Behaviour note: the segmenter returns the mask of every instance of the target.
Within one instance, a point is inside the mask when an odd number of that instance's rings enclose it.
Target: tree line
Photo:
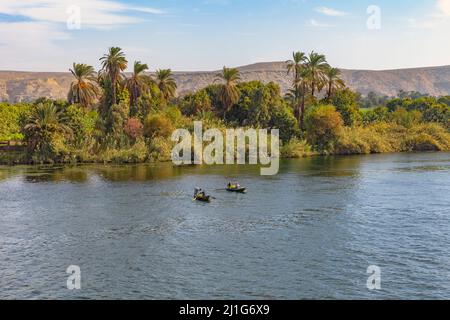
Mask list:
[[[421,150],[450,150],[449,128],[450,97],[430,97],[405,93],[395,98],[378,99],[371,94],[364,98],[375,103],[368,107],[360,95],[346,87],[339,70],[329,65],[324,54],[315,53],[293,52],[291,59],[286,61],[286,74],[291,80],[291,86],[286,93],[281,92],[279,85],[273,82],[265,83],[258,81],[243,82],[238,69],[224,67],[216,76],[214,82],[202,89],[182,96],[177,96],[177,85],[173,72],[169,69],[158,69],[151,73],[148,64],[138,61],[133,62],[131,75],[126,73],[129,63],[121,47],[112,47],[99,60],[101,67],[97,72],[92,66],[81,63],[74,63],[70,70],[73,77],[66,101],[58,101],[42,98],[33,103],[12,105],[5,103],[0,105],[0,140],[20,141],[26,148],[26,162],[111,162],[132,162],[169,160],[172,143],[169,138],[174,129],[182,127],[191,129],[193,120],[203,120],[206,127],[224,128],[241,126],[246,127],[279,128],[283,146],[282,155],[287,156],[304,156],[317,153],[328,154],[342,154]]]

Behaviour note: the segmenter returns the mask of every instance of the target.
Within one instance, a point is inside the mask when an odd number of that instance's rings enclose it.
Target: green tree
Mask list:
[[[334,143],[335,143],[343,127],[343,121],[339,112],[337,112],[335,107],[330,105],[320,105],[307,112],[305,119],[306,133],[307,141],[321,151],[332,151]]]
[[[398,107],[391,115],[392,121],[399,125],[403,126],[407,128],[411,128],[412,126],[417,124],[421,122],[422,118],[422,114],[421,112],[417,110],[413,110],[409,111],[402,107]]]
[[[313,51],[306,57],[306,67],[308,71],[309,83],[312,97],[315,97],[316,90],[320,92],[323,87],[325,82],[325,74],[327,69],[329,69],[329,64],[327,63],[325,55],[319,54]]]
[[[41,103],[36,106],[32,112],[24,127],[24,130],[28,148],[32,155],[37,157],[38,162],[51,162],[61,156],[66,151],[65,140],[72,134],[72,130],[64,123],[65,120],[61,111],[57,110],[54,104],[50,103]]]
[[[156,71],[156,81],[157,85],[160,90],[162,95],[166,102],[175,97],[176,93],[177,85],[172,73],[171,69],[161,69]]]
[[[330,67],[326,69],[324,74],[327,87],[327,100],[331,103],[331,99],[334,92],[334,90],[339,90],[345,87],[345,84],[341,77],[341,71],[336,68]]]
[[[143,94],[138,98],[137,103],[137,109],[139,118],[143,121],[148,114],[153,112],[154,113],[161,111],[167,106],[167,104],[161,92],[156,83],[145,77],[147,90],[143,92]]]
[[[235,68],[231,68],[223,67],[222,72],[216,75],[216,81],[221,81],[226,82],[221,85],[219,95],[221,104],[223,108],[222,113],[223,111],[223,119],[225,119],[226,114],[234,104],[238,102],[240,94],[238,89],[237,84],[240,79],[240,74],[239,70]]]
[[[162,137],[166,138],[171,135],[174,129],[172,122],[168,118],[161,114],[157,114],[155,115],[149,115],[146,119],[144,123],[144,135],[148,138],[155,139],[153,138]]]
[[[341,114],[343,121],[346,126],[352,126],[356,124],[361,120],[359,111],[358,100],[358,95],[354,92],[348,88],[343,89],[345,90],[340,90],[335,92],[331,99],[331,104],[335,106],[337,111]]]
[[[68,95],[68,102],[72,104],[79,104],[86,108],[90,107],[96,100],[99,93],[98,87],[96,81],[97,80],[96,73],[93,67],[88,65],[84,64],[73,63],[73,68],[69,70],[74,77],[76,79],[71,83],[70,88]]]
[[[423,121],[428,122],[436,122],[441,124],[445,127],[450,130],[450,107],[443,103],[436,103],[431,106],[423,111]]]
[[[181,109],[185,115],[200,115],[204,116],[207,112],[211,111],[212,105],[210,97],[205,89],[203,89],[191,94],[186,95],[182,100],[180,104]]]
[[[370,109],[361,109],[360,112],[361,117],[360,115],[361,120],[364,125],[367,125],[380,122],[385,122],[389,120],[389,115],[390,117],[389,111],[387,107],[376,107],[378,108]]]
[[[0,103],[0,141],[21,141],[24,137],[21,131],[24,118],[26,118],[29,114],[31,109],[30,105],[26,104],[21,104],[11,105],[7,103]]]
[[[279,129],[280,133],[280,139],[284,142],[288,142],[293,138],[299,135],[299,129],[297,125],[297,120],[293,114],[292,111],[285,102],[270,109],[270,119],[268,125],[271,128]]]
[[[81,148],[88,145],[93,141],[94,133],[96,129],[96,125],[99,118],[97,111],[93,110],[88,110],[78,105],[70,105],[64,110],[63,117],[65,120],[65,124],[70,127],[73,133],[72,145],[76,148]]]
[[[305,53],[301,52],[293,52],[293,56],[291,60],[286,61],[288,75],[292,74],[293,76],[291,88],[286,96],[291,103],[294,110],[295,116],[297,117],[300,127],[302,127],[304,114],[305,104],[305,99],[307,83],[308,70],[305,65],[307,58]]]
[[[127,68],[128,62],[121,48],[117,47],[111,47],[108,52],[100,59],[102,66],[101,72],[104,78],[104,84],[107,85],[110,90],[111,100],[110,99],[111,105],[117,104],[117,93],[120,82],[123,75],[123,71]]]
[[[127,88],[130,94],[130,107],[136,107],[137,101],[141,95],[146,85],[146,82],[143,73],[149,69],[147,64],[144,64],[137,60],[134,64],[133,73],[130,78],[127,78],[125,82]]]

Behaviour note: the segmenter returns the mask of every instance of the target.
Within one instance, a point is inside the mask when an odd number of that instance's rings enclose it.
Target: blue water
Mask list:
[[[33,167],[0,167],[0,298],[7,299],[167,299],[397,299],[450,299],[450,153],[415,153],[344,157],[317,158],[282,161],[279,175],[263,178],[255,166],[174,167],[170,164],[125,166]],[[78,265],[81,270],[81,290],[68,290],[66,269],[69,265]],[[366,285],[370,264],[381,268],[381,290],[369,290]],[[192,194],[194,186],[202,186],[217,198],[210,204],[192,202]],[[231,194],[218,189],[234,178],[250,188],[247,194]]]

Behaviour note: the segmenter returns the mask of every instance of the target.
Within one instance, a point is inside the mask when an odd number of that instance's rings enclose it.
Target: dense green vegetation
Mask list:
[[[148,65],[139,61],[134,62],[131,75],[127,77],[124,73],[129,63],[121,48],[113,47],[100,59],[101,69],[97,72],[89,65],[74,63],[70,70],[74,78],[66,101],[54,101],[44,98],[29,104],[0,104],[0,141],[22,145],[25,152],[15,157],[11,151],[0,151],[0,162],[52,163],[57,162],[136,162],[169,160],[172,147],[170,136],[174,128],[186,128],[192,130],[194,120],[202,120],[205,128],[217,128],[224,130],[229,127],[279,128],[282,142],[282,157],[300,157],[318,154],[356,154],[390,152],[442,150],[450,150],[450,97],[430,97],[415,93],[400,92],[396,98],[380,97],[372,93],[365,98],[347,88],[341,78],[339,70],[330,66],[323,55],[314,52],[307,54],[300,52],[293,53],[291,60],[286,61],[286,72],[293,82],[290,89],[284,96],[276,82],[264,83],[259,81],[241,82],[238,69],[224,67],[214,83],[198,91],[180,97],[176,95],[177,85],[170,69],[148,73]]]

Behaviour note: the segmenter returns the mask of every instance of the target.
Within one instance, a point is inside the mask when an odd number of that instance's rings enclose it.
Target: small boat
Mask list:
[[[204,202],[210,202],[211,198],[208,194],[207,196],[198,196],[194,197],[193,201],[194,200]]]
[[[205,191],[204,191],[200,188],[195,188],[194,195],[194,196],[193,200],[196,201],[206,202],[210,202],[211,198],[211,196],[210,195],[206,195]]]
[[[240,193],[244,193],[246,192],[246,188],[244,187],[242,187],[237,184],[238,185],[228,185],[226,189],[227,191],[232,192]]]
[[[246,188],[242,188],[244,187],[240,188],[227,188],[226,190],[230,192],[243,193],[247,192],[246,191]]]

